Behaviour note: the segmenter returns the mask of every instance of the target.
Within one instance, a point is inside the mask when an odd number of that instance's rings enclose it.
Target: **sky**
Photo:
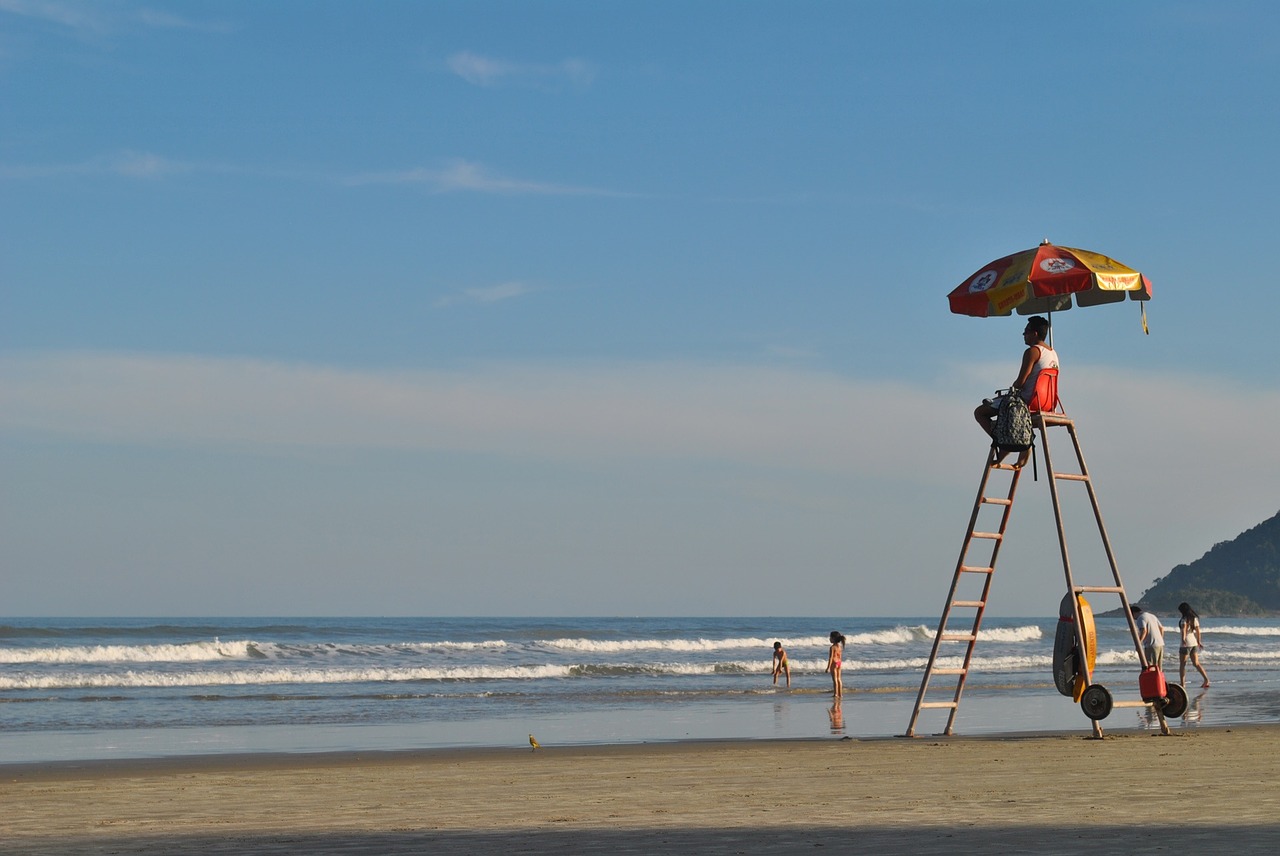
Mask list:
[[[1280,7],[1268,0],[1089,2],[459,2],[0,0],[0,616],[577,615],[937,616],[944,602],[983,470],[986,440],[970,416],[979,399],[1012,382],[1022,350],[1022,317],[976,319],[950,314],[945,295],[991,260],[1047,240],[1106,254],[1148,274],[1147,335],[1136,302],[1054,314],[1063,406],[1076,421],[1109,539],[1130,594],[1280,510],[1280,386],[1273,333],[1280,305],[1270,264],[1280,183]],[[994,615],[1053,615],[1065,586],[1047,482],[1023,480],[990,595]],[[1105,582],[1106,562],[1084,493],[1063,486],[1065,525],[1076,582]]]

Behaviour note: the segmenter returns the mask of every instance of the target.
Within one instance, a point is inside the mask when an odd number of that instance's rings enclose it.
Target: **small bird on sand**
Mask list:
[[[532,751],[537,751],[540,747],[539,742],[535,739],[534,735],[530,733],[529,736],[529,742],[532,748]]]

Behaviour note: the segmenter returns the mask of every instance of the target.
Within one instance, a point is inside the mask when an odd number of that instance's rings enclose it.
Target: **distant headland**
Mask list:
[[[1180,602],[1187,601],[1202,615],[1262,616],[1280,613],[1280,512],[1273,517],[1242,533],[1232,540],[1218,543],[1195,562],[1176,566],[1134,601],[1157,612],[1173,612]]]

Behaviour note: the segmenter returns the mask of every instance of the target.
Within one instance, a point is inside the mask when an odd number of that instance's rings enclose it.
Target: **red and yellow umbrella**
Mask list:
[[[1123,301],[1127,295],[1131,300],[1148,301],[1152,294],[1151,283],[1145,275],[1109,257],[1090,251],[1053,245],[1046,240],[1037,247],[1009,255],[985,265],[950,293],[948,297],[952,313],[981,317],[1008,315],[1015,310],[1024,315],[1067,310],[1073,305],[1086,306]],[[1143,325],[1145,330],[1145,307],[1143,307]]]

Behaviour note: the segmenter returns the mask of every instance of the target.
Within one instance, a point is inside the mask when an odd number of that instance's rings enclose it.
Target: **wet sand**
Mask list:
[[[904,852],[945,855],[969,851],[1060,853],[1280,853],[1280,725],[1178,731],[1170,736],[1128,731],[1097,740],[1080,733],[1031,736],[799,741],[706,742],[507,750],[228,756],[0,766],[0,847],[6,854],[177,853],[433,853],[629,853],[782,854],[824,852]]]

